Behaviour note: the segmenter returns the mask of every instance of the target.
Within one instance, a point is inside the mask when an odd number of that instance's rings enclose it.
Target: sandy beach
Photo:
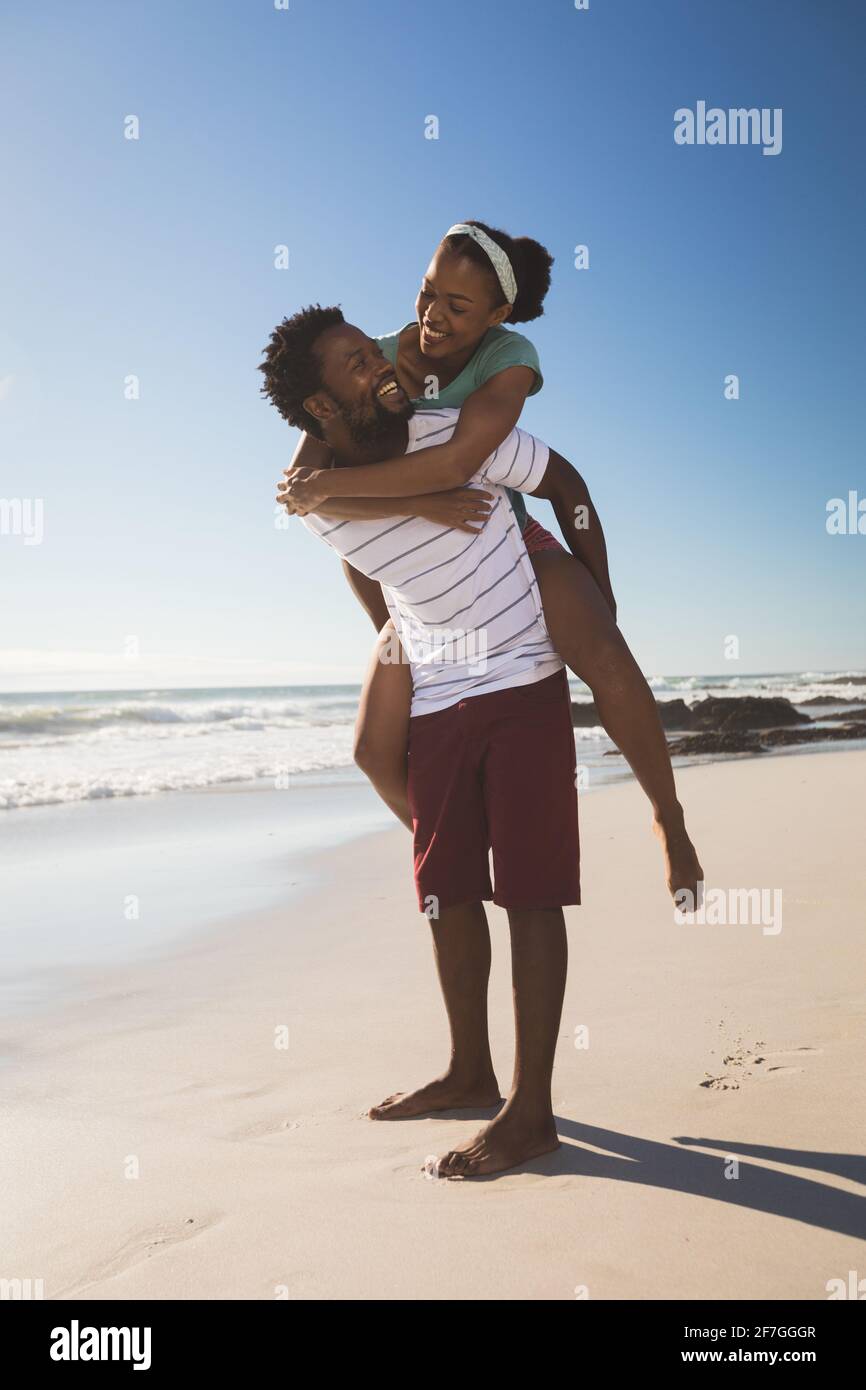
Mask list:
[[[447,1034],[425,921],[413,902],[407,835],[400,828],[369,835],[314,858],[284,905],[224,922],[142,962],[113,964],[51,1010],[8,1016],[2,1027],[3,1278],[42,1279],[45,1298],[420,1299],[827,1299],[827,1282],[862,1267],[866,1229],[863,1059],[866,1027],[862,945],[866,875],[862,853],[862,798],[866,752],[848,751],[727,762],[681,773],[681,792],[704,855],[708,886],[782,889],[783,926],[676,924],[664,887],[644,800],[635,784],[608,787],[581,800],[583,907],[567,910],[571,964],[553,1087],[561,1149],[497,1179],[452,1183],[425,1176],[424,1161],[477,1130],[492,1111],[386,1123],[366,1119],[367,1106],[437,1075],[447,1060]],[[501,1086],[508,1087],[512,1057],[509,951],[504,913],[490,907],[494,956],[490,1001],[493,1052]]]

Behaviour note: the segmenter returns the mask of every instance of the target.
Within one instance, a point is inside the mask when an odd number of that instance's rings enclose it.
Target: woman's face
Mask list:
[[[421,351],[425,357],[448,357],[464,350],[474,350],[489,328],[502,322],[510,313],[510,306],[506,304],[494,308],[494,289],[491,276],[469,259],[440,245],[433,257],[423,278],[416,302],[416,314],[419,326]]]

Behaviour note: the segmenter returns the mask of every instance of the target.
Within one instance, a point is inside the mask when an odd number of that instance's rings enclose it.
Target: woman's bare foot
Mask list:
[[[473,1107],[483,1108],[495,1105],[502,1099],[496,1078],[492,1071],[481,1078],[467,1078],[450,1071],[428,1084],[410,1093],[396,1093],[368,1111],[368,1117],[378,1120],[402,1119],[443,1110]]]
[[[678,893],[686,891],[692,895],[691,901],[698,906],[700,894],[698,885],[704,881],[704,873],[694,846],[686,830],[682,808],[678,809],[673,816],[664,820],[658,817],[654,818],[653,829],[661,843],[664,855],[666,884],[671,895],[675,900]]]
[[[521,1112],[509,1102],[498,1116],[465,1145],[449,1151],[437,1162],[436,1173],[439,1178],[467,1178],[493,1175],[554,1150],[559,1147],[554,1117],[550,1114],[531,1116]]]

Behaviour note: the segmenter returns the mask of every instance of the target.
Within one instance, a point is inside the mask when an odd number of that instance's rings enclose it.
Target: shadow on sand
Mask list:
[[[741,1161],[746,1158],[787,1164],[833,1174],[866,1185],[866,1158],[858,1155],[787,1149],[705,1137],[675,1136],[670,1144],[643,1139],[556,1116],[557,1129],[561,1142],[559,1150],[508,1170],[510,1174],[524,1172],[547,1176],[571,1175],[612,1179],[678,1191],[780,1216],[853,1237],[866,1238],[866,1197],[824,1185],[816,1180]],[[726,1179],[722,1165],[728,1158],[740,1159],[739,1178]],[[681,1145],[718,1149],[718,1154],[702,1154]],[[470,1182],[493,1182],[501,1175],[470,1178]],[[585,1143],[607,1151],[603,1154],[581,1146]]]

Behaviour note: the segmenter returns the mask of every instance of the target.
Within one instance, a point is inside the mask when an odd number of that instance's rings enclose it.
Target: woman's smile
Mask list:
[[[442,342],[451,335],[447,332],[440,329],[436,329],[425,322],[422,325],[422,337],[428,342],[433,345],[437,344]]]

